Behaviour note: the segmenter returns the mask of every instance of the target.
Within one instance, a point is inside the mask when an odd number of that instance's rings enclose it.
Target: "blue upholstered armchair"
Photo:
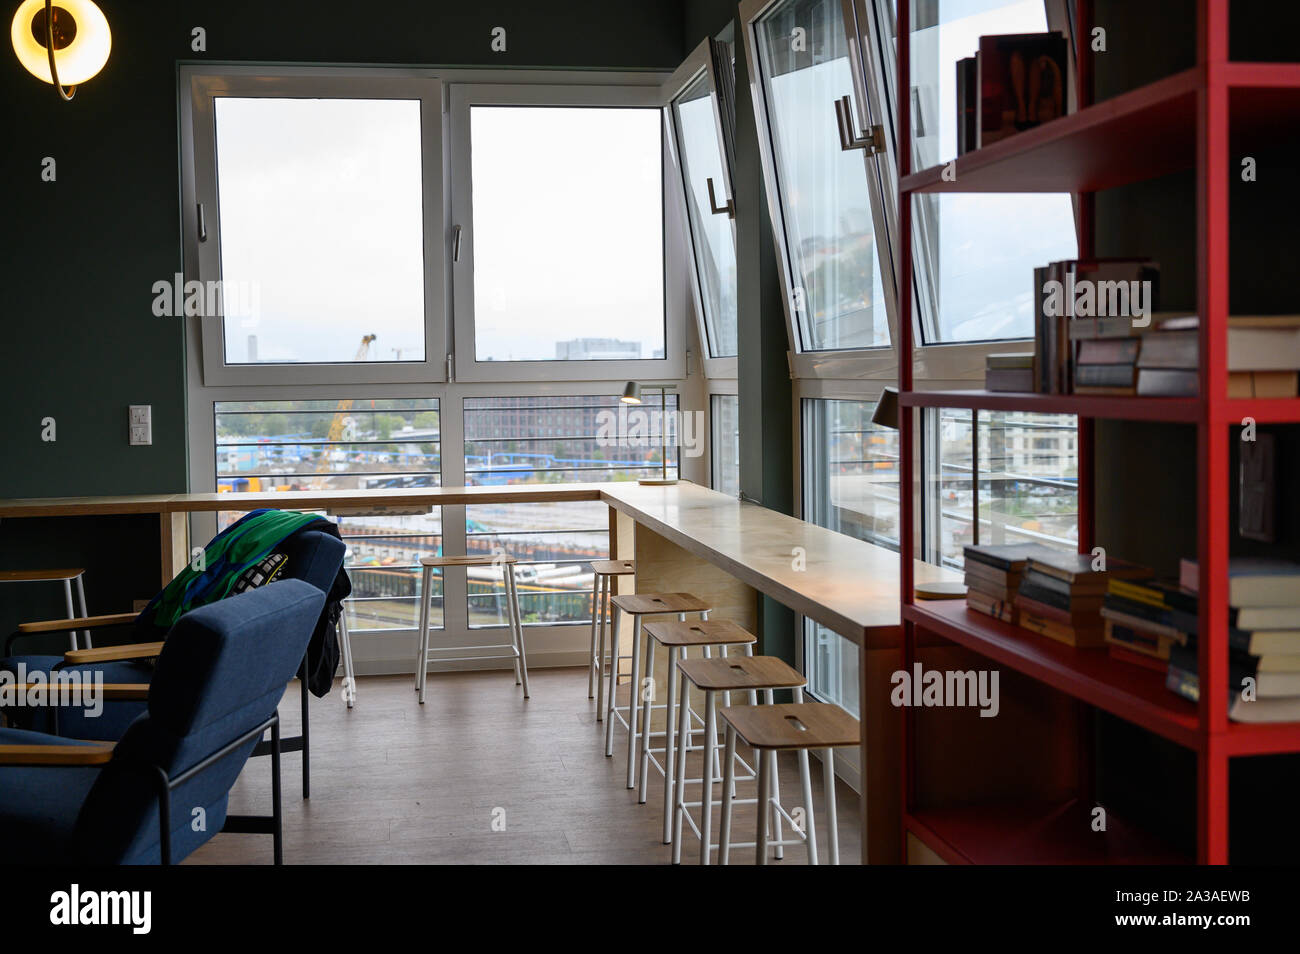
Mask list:
[[[47,863],[168,864],[182,859],[222,830],[273,834],[275,863],[282,862],[277,706],[302,659],[325,602],[325,593],[308,583],[290,579],[192,610],[174,625],[158,655],[148,690],[147,711],[135,718],[117,743],[90,742],[20,729],[0,729],[0,838],[11,858],[38,859]],[[270,816],[227,816],[228,793],[264,732],[272,732],[273,811]]]

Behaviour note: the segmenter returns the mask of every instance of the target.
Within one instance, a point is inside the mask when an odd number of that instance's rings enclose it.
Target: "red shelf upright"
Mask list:
[[[900,276],[913,276],[912,193],[930,191],[1075,191],[1080,255],[1093,254],[1093,190],[1159,176],[1175,168],[1196,167],[1200,396],[1174,399],[995,393],[984,391],[918,392],[913,389],[913,289],[911,279],[900,281],[900,452],[901,600],[903,663],[909,671],[917,656],[917,628],[960,645],[1093,707],[1102,709],[1195,751],[1197,762],[1196,861],[1215,864],[1228,863],[1228,776],[1230,756],[1300,752],[1300,722],[1268,726],[1228,722],[1228,659],[1229,461],[1232,426],[1248,416],[1260,423],[1300,423],[1300,399],[1230,399],[1227,395],[1227,323],[1229,311],[1229,194],[1232,132],[1257,132],[1283,117],[1300,119],[1300,63],[1230,63],[1228,56],[1229,0],[1197,0],[1197,61],[1194,68],[1091,106],[1091,3],[1081,0],[1076,9],[1075,34],[1080,94],[1077,112],[958,158],[956,181],[942,180],[939,167],[912,172],[911,110],[898,110]],[[1093,548],[1095,501],[1093,422],[1095,417],[1184,423],[1196,426],[1201,701],[1196,707],[1165,690],[1157,673],[1132,672],[1101,654],[1070,650],[957,605],[914,604],[912,564],[916,543],[915,410],[927,406],[1078,414],[1079,420],[1079,539],[1081,553]],[[1161,850],[1134,829],[1098,848],[1071,836],[1070,821],[1092,797],[1087,732],[1075,739],[1081,762],[1079,796],[1066,811],[1052,806],[1021,812],[1009,805],[944,809],[917,806],[916,779],[917,720],[903,709],[903,828],[946,860],[1011,862],[1161,860]],[[898,89],[910,89],[910,1],[898,0]]]

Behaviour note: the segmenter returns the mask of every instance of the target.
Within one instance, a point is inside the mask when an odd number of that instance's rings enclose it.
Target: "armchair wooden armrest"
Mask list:
[[[67,651],[64,654],[65,663],[72,665],[150,658],[158,656],[164,646],[163,642],[150,642],[126,644],[119,646]]]
[[[120,613],[106,615],[23,623],[19,625],[18,632],[22,634],[35,634],[73,630],[80,630],[132,623],[138,617],[137,613]]]
[[[105,683],[99,686],[99,697],[106,701],[147,701],[150,687],[149,683]],[[60,684],[42,683],[44,684],[26,683],[14,687],[27,692],[40,691],[53,695],[56,702],[62,690]]]
[[[89,766],[105,764],[111,759],[115,743],[107,742],[86,742],[76,745],[0,745],[0,766]]]

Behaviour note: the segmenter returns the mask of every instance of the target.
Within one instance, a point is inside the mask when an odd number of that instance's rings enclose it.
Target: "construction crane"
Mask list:
[[[334,444],[340,441],[343,437],[348,418],[347,414],[353,407],[355,402],[352,398],[339,401],[327,435],[328,444]],[[365,361],[368,357],[371,345],[378,337],[373,334],[363,336],[354,358],[356,362]],[[318,473],[328,470],[331,462],[330,454],[328,449],[321,455],[317,468]]]

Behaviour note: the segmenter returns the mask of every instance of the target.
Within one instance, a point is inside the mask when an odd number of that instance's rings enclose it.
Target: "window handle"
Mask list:
[[[201,243],[207,241],[207,235],[204,204],[200,202],[197,205],[197,218],[198,240]]]
[[[719,206],[716,197],[713,179],[710,176],[706,181],[711,210],[713,214],[726,214],[730,218],[735,218],[735,207],[733,199],[728,199],[724,205]]]
[[[869,155],[885,152],[884,126],[876,125],[869,127],[864,135],[859,135],[856,130],[850,97],[846,94],[834,103],[836,113],[841,149],[847,151],[862,149]]]
[[[458,262],[460,253],[462,228],[460,225],[455,225],[453,231],[453,242],[452,255],[453,263]]]

